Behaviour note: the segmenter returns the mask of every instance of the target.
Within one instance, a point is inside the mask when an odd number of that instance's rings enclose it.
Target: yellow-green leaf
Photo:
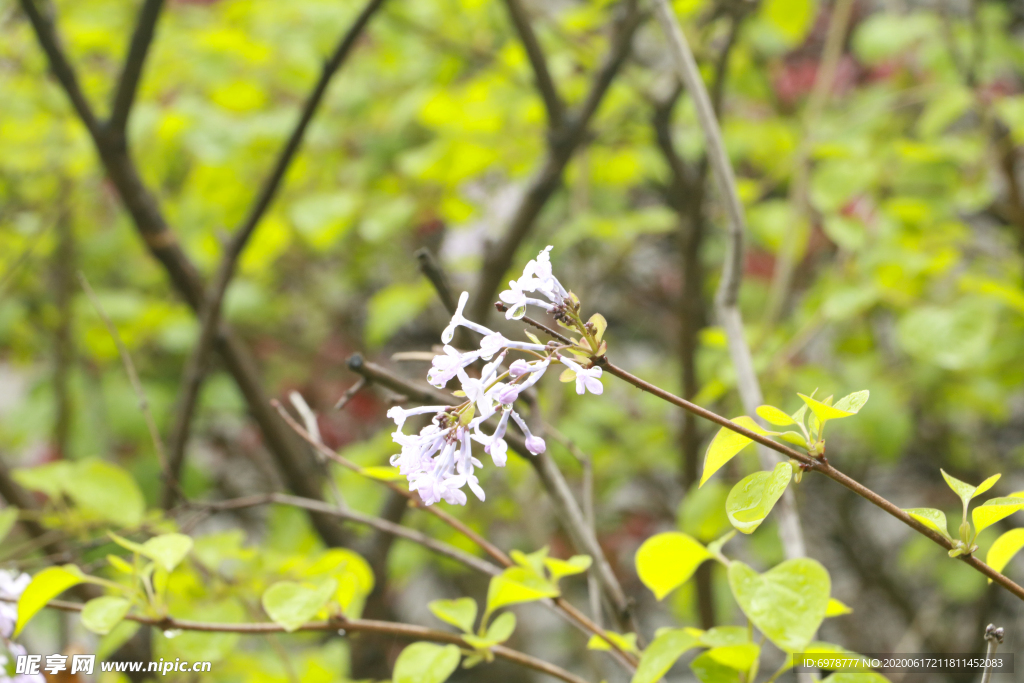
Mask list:
[[[712,556],[703,545],[688,535],[677,532],[666,532],[651,537],[642,544],[636,553],[636,566],[639,578],[655,595],[659,601],[677,587],[688,581],[700,564]]]
[[[460,647],[451,644],[443,646],[425,642],[418,642],[410,645],[403,650],[397,659],[394,667],[393,678],[394,683],[444,683],[457,668],[461,657]]]
[[[428,608],[438,619],[455,626],[466,633],[472,633],[478,609],[475,599],[465,597],[454,600],[436,600],[429,603]]]
[[[566,383],[574,381],[576,377],[575,371],[570,368],[565,368],[559,376],[559,382]]]
[[[747,672],[760,655],[760,647],[754,643],[744,643],[713,648],[706,653],[715,661],[734,670]]]
[[[547,598],[557,597],[560,593],[556,585],[539,576],[532,570],[518,566],[508,568],[499,575],[492,578],[489,585],[487,601],[487,612],[492,613],[497,609],[507,605],[525,602],[529,602]]]
[[[828,405],[824,402],[818,401],[808,396],[799,393],[798,395],[810,409],[821,425],[824,425],[829,420],[845,418],[857,414],[853,411],[849,411],[833,406]]]
[[[799,652],[810,643],[825,616],[829,599],[831,584],[828,572],[819,562],[808,558],[798,558],[785,561],[761,575],[740,561],[733,561],[728,568],[729,585],[739,606],[754,625],[770,640],[786,653]]]
[[[18,636],[26,624],[50,601],[69,588],[83,582],[85,578],[75,565],[66,565],[62,567],[49,567],[35,575],[20,597],[17,604],[17,622],[13,636]]]
[[[662,629],[643,652],[638,667],[630,683],[657,683],[684,653],[697,645],[699,640],[695,636],[683,629]]]
[[[852,613],[854,610],[842,602],[835,598],[830,598],[826,609],[825,616],[827,618],[840,616]]]
[[[770,424],[778,426],[786,426],[795,424],[794,419],[778,408],[770,405],[762,405],[756,409],[756,414]]]
[[[582,573],[586,571],[590,568],[592,561],[590,557],[586,555],[577,555],[565,560],[554,558],[544,558],[544,564],[551,576],[552,580],[556,582],[563,577]]]
[[[951,540],[951,537],[948,531],[948,526],[945,514],[940,510],[928,508],[913,508],[903,510],[911,517],[926,526],[939,533],[944,537]]]
[[[599,651],[611,651],[611,646],[608,641],[610,641],[623,651],[638,654],[639,650],[637,646],[637,633],[631,633],[621,634],[611,631],[605,631],[606,639],[596,635],[591,636],[587,645],[588,649]]]
[[[1024,528],[1017,528],[1006,532],[996,539],[988,551],[985,562],[997,572],[1002,572],[1011,559],[1024,547]],[[993,582],[989,578],[989,583]]]
[[[16,523],[18,516],[18,509],[14,507],[7,507],[0,511],[0,542],[2,542]]]
[[[1024,498],[1003,497],[990,499],[973,510],[972,517],[976,533],[977,533],[1018,511],[1024,508]]]
[[[736,484],[730,492],[726,502],[726,510],[729,520],[735,528],[748,535],[758,528],[784,493],[790,482],[793,472],[793,466],[787,461],[778,463],[771,472],[756,472],[746,477]]]
[[[193,547],[193,540],[187,535],[175,533],[161,535],[147,540],[142,546],[142,554],[151,559],[161,567],[170,573],[180,563]]]
[[[124,598],[112,596],[105,596],[89,600],[83,607],[81,617],[83,626],[94,633],[101,635],[106,635],[124,618],[131,606],[130,601]]]
[[[976,487],[968,484],[950,475],[940,468],[940,472],[949,486],[961,499],[965,507],[969,504],[972,499],[978,495],[987,491],[999,480],[1002,474],[997,474],[990,477]]]
[[[363,467],[360,471],[362,474],[370,478],[382,481],[394,481],[407,479],[400,473],[399,469],[395,467],[385,466],[371,466],[369,467]]]
[[[600,342],[602,339],[608,324],[604,316],[599,313],[595,313],[588,322],[594,326],[595,330],[594,334],[596,341]]]
[[[744,448],[753,441],[749,438],[723,426],[711,442],[705,455],[704,466],[700,484],[701,486],[716,472]],[[747,416],[741,416],[731,420],[736,424],[756,433],[764,435],[773,433],[763,429],[751,418]]]
[[[313,618],[328,602],[333,596],[337,588],[337,582],[333,579],[328,579],[318,585],[312,586],[289,581],[283,581],[273,584],[263,593],[262,604],[265,611],[274,622],[280,625],[288,632],[294,631]]]
[[[870,394],[869,390],[864,390],[852,393],[835,402],[834,408],[853,414],[858,413],[869,400]]]

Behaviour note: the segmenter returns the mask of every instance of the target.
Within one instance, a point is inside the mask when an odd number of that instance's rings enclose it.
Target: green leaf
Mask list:
[[[295,631],[313,618],[328,602],[333,596],[337,588],[337,582],[333,579],[328,579],[317,586],[312,586],[289,581],[283,581],[273,584],[263,593],[262,600],[263,608],[271,619],[289,632]]]
[[[996,539],[988,551],[985,562],[997,572],[1002,572],[1011,559],[1024,547],[1024,529],[1018,528],[1006,532]],[[991,578],[987,582],[992,583]]]
[[[496,643],[500,643],[509,639],[515,630],[516,624],[516,615],[510,612],[505,612],[497,618],[487,627],[486,638]]]
[[[947,520],[944,512],[936,509],[928,508],[912,508],[903,510],[911,517],[926,526],[938,532],[947,539],[952,540],[948,530]]]
[[[443,646],[431,643],[417,642],[405,648],[399,656],[394,666],[393,683],[442,683],[448,679],[458,666],[461,656],[458,646],[449,644]]]
[[[838,673],[834,673],[822,681],[822,683],[889,683],[889,679],[880,674],[873,672],[861,672],[857,673],[842,672]]]
[[[134,573],[134,567],[119,556],[109,554],[106,558],[109,564],[120,572],[130,575]]]
[[[940,468],[941,474],[951,489],[960,497],[965,508],[974,497],[991,489],[1001,476],[1001,474],[997,474],[990,477],[976,487],[970,485],[950,475]]]
[[[852,613],[854,610],[842,602],[834,598],[830,598],[827,605],[825,616],[827,618],[840,616]]]
[[[488,592],[487,603],[487,612],[492,613],[498,608],[513,604],[535,601],[547,598],[557,597],[560,593],[556,585],[539,576],[534,572],[523,567],[511,567],[491,579]]]
[[[360,473],[369,478],[384,481],[392,481],[405,480],[406,476],[401,474],[398,468],[389,466],[372,466],[360,468]]]
[[[701,486],[716,472],[744,448],[753,441],[749,438],[723,426],[711,442],[705,455],[704,467],[700,484]],[[763,429],[751,418],[747,416],[740,416],[731,421],[761,435],[774,434]]]
[[[604,316],[599,313],[596,313],[587,321],[595,327],[595,339],[599,342],[601,341],[608,324]]]
[[[578,574],[585,572],[589,569],[592,563],[592,559],[586,555],[577,555],[565,560],[554,558],[544,558],[544,564],[551,576],[552,580],[556,582],[566,576]]]
[[[365,329],[366,344],[374,349],[389,340],[403,325],[410,323],[437,295],[428,281],[424,281],[413,284],[397,283],[388,286],[374,294],[369,300],[367,307],[367,317]]]
[[[131,602],[124,598],[112,596],[104,596],[88,601],[83,607],[81,617],[83,626],[94,633],[101,635],[107,635],[121,621],[128,612],[131,606]]]
[[[844,410],[839,407],[829,405],[802,394],[797,394],[810,409],[821,425],[824,425],[829,420],[845,418],[856,414],[856,411]]]
[[[999,521],[1024,508],[1024,498],[1003,497],[990,499],[974,509],[972,515],[976,534]]]
[[[703,683],[739,683],[740,679],[740,672],[717,661],[711,656],[710,651],[707,651],[697,657],[691,662],[690,667],[694,674]]]
[[[78,568],[73,565],[66,565],[62,567],[49,567],[35,575],[20,597],[17,604],[17,621],[14,636],[18,636],[26,624],[51,600],[55,598],[67,589],[84,581],[84,577]]]
[[[700,644],[706,647],[722,647],[732,645],[736,645],[750,642],[750,635],[746,628],[739,626],[722,626],[709,629],[700,635]]]
[[[0,511],[0,542],[2,542],[9,533],[17,521],[18,515],[18,509],[14,507],[7,507]]]
[[[707,653],[713,660],[732,669],[744,672],[748,671],[758,659],[760,652],[760,647],[752,642],[711,648]]]
[[[134,553],[145,556],[145,550],[142,545],[131,541],[120,536],[109,530],[107,534],[113,541],[122,547]]]
[[[778,463],[771,472],[757,472],[746,477],[736,484],[730,492],[726,502],[726,511],[732,525],[742,533],[749,534],[758,528],[784,493],[790,482],[793,472],[793,466],[788,461]]]
[[[121,621],[107,634],[100,639],[95,651],[95,655],[98,660],[105,660],[135,635],[137,631],[141,628],[141,624],[133,621]]]
[[[29,468],[21,468],[13,470],[12,477],[17,483],[28,490],[43,493],[50,499],[55,499],[63,495],[70,487],[70,483],[74,478],[74,463],[65,459]]]
[[[80,509],[87,511],[104,520],[126,527],[135,527],[141,523],[145,510],[145,501],[141,491],[132,476],[121,467],[96,459],[91,459],[76,463],[73,472],[73,480],[69,483],[66,493]]]
[[[809,445],[805,437],[801,433],[793,431],[788,431],[779,434],[779,438],[787,442],[801,447],[807,449]]]
[[[466,633],[473,633],[478,608],[476,601],[468,597],[452,600],[435,600],[428,604],[430,611],[439,619],[458,628]]]
[[[639,654],[639,649],[637,645],[637,634],[632,632],[624,634],[620,634],[613,631],[604,631],[606,638],[602,638],[596,635],[591,636],[587,644],[588,649],[599,651],[609,651],[612,649],[608,641],[610,641],[623,651],[632,653]]]
[[[690,650],[698,644],[697,638],[683,629],[667,629],[660,632],[643,652],[637,669],[630,683],[657,683],[686,651]]]
[[[701,563],[712,557],[704,546],[688,535],[677,532],[666,532],[650,537],[639,548],[636,555],[636,567],[639,578],[655,595],[659,601],[691,577]]]
[[[141,547],[142,554],[152,560],[159,566],[168,572],[172,572],[191,550],[193,546],[193,540],[187,535],[175,533],[161,535],[147,540]]]
[[[761,575],[740,561],[733,561],[728,568],[729,584],[735,598],[743,611],[751,621],[764,635],[785,652],[799,652],[810,642],[824,618],[829,599],[831,584],[828,571],[818,562],[806,557],[786,561]]]
[[[834,404],[834,408],[846,412],[853,414],[858,413],[869,400],[870,394],[868,390],[857,391],[842,398]]]
[[[756,409],[756,414],[770,424],[778,426],[787,426],[795,423],[794,419],[778,408],[770,405],[762,405]]]

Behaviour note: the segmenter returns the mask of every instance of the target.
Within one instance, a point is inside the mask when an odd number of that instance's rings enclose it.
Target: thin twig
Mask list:
[[[415,253],[421,273],[429,280],[434,287],[443,305],[450,315],[455,313],[457,303],[448,278],[435,257],[427,248],[421,248]]]
[[[500,568],[488,562],[413,529],[386,520],[349,509],[342,509],[319,500],[313,500],[280,493],[268,493],[220,502],[204,503],[195,503],[192,507],[221,511],[234,510],[274,503],[312,511],[371,527],[388,534],[414,542],[438,554],[445,556],[482,573],[493,576],[501,572]]]
[[[814,130],[827,102],[833,87],[837,70],[843,51],[843,46],[854,8],[854,0],[838,0],[832,8],[821,60],[801,123],[802,132],[794,158],[793,176],[789,196],[789,203],[796,215],[790,222],[781,246],[772,280],[766,312],[766,323],[770,326],[778,320],[789,296],[800,250],[806,242],[806,234],[813,218],[808,192],[810,177],[810,154],[814,137]]]
[[[738,297],[742,276],[742,254],[746,224],[743,207],[737,192],[734,173],[728,157],[712,103],[689,45],[668,0],[654,0],[656,13],[668,40],[673,63],[695,106],[698,121],[705,137],[706,153],[724,199],[729,220],[728,243],[720,284],[716,296],[716,306],[719,320],[725,330],[742,403],[746,412],[752,416],[763,399],[750,350],[745,338],[743,323],[738,304]],[[779,534],[787,557],[801,557],[806,554],[802,530],[792,491],[787,489],[778,505]],[[763,468],[771,469],[777,459],[763,449],[757,451]]]
[[[123,135],[138,87],[146,57],[153,39],[155,29],[163,4],[163,0],[146,0],[139,15],[112,104],[111,114],[106,126],[110,132]]]
[[[523,6],[521,0],[505,0],[512,22],[520,38],[534,73],[536,86],[544,103],[548,119],[549,129],[556,130],[562,125],[564,113],[564,106],[548,68],[545,56],[531,24],[527,11]]]
[[[117,329],[105,311],[83,272],[79,271],[78,275],[82,287],[115,343],[138,402],[138,406],[144,417],[158,460],[159,465],[167,485],[181,492],[177,481],[172,475],[169,468],[163,443],[142,384],[132,359]]]
[[[347,404],[354,398],[357,393],[367,386],[368,383],[365,378],[360,377],[353,385],[346,390],[333,407],[337,411],[344,409]]]
[[[532,230],[542,210],[561,183],[564,170],[576,149],[585,141],[590,122],[602,102],[609,87],[625,62],[630,51],[633,37],[642,19],[636,0],[626,0],[623,13],[615,23],[610,46],[604,62],[594,76],[588,93],[578,110],[564,116],[564,123],[559,129],[549,132],[548,149],[541,167],[529,184],[503,235],[497,243],[487,246],[468,316],[483,323],[490,314],[491,302],[509,267],[519,246]]]
[[[298,120],[248,213],[227,244],[213,280],[205,294],[200,317],[200,333],[186,365],[172,441],[171,465],[175,474],[180,469],[197,400],[206,372],[207,359],[217,338],[223,300],[241,255],[263,216],[271,204],[295,156],[300,148],[307,129],[321,103],[333,76],[345,62],[353,47],[372,17],[382,5],[385,0],[370,0],[342,37],[330,58],[325,63],[319,79],[307,99]],[[170,503],[170,494],[165,490],[164,499],[165,507]]]
[[[339,617],[326,621],[308,622],[293,632],[321,632],[332,631],[341,634],[362,632],[379,633],[414,640],[422,640],[456,645],[467,650],[474,650],[472,646],[456,634],[410,624],[383,621]],[[129,614],[124,619],[145,625],[153,626],[161,629],[213,633],[234,633],[248,635],[286,632],[284,626],[270,622],[244,623],[226,623],[204,622],[175,618],[169,616],[158,618]],[[587,681],[555,665],[501,645],[488,648],[495,656],[559,679],[568,683],[588,683]],[[59,600],[50,600],[45,607],[68,612],[81,612],[85,605]],[[0,601],[11,602],[16,601],[0,597]]]

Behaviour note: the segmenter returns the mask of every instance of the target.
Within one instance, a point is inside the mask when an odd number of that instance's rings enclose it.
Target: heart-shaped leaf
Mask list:
[[[758,528],[784,493],[790,482],[793,472],[793,466],[787,461],[778,463],[771,472],[757,472],[746,477],[736,484],[730,492],[726,502],[726,511],[729,519],[733,526],[742,533],[749,534]]]
[[[485,650],[506,641],[513,634],[516,624],[516,618],[514,614],[510,612],[505,612],[493,621],[488,628],[484,636],[480,637],[470,633],[463,636],[463,639],[476,650]]]
[[[824,425],[829,420],[845,418],[856,414],[856,411],[850,411],[818,401],[808,396],[799,393],[798,395],[810,409],[821,425]]]
[[[760,647],[752,642],[733,645],[721,646],[710,649],[707,654],[718,663],[738,671],[747,672],[758,658],[760,653]]]
[[[842,398],[834,404],[834,408],[851,414],[857,414],[868,401],[871,393],[867,390],[857,391]]]
[[[944,512],[936,509],[928,508],[912,508],[904,510],[909,516],[931,529],[938,532],[947,539],[952,540],[948,530],[947,520]]]
[[[588,570],[592,563],[592,559],[586,555],[577,555],[565,560],[554,558],[544,558],[544,564],[551,576],[552,580],[556,582],[563,577],[582,573]]]
[[[667,629],[660,632],[644,651],[631,683],[657,683],[684,653],[698,645],[698,639],[683,629]]]
[[[637,551],[636,566],[639,578],[655,595],[659,601],[670,592],[687,581],[693,574],[699,565],[712,556],[703,545],[688,535],[677,532],[667,532],[653,536],[645,541]]]
[[[478,609],[476,601],[468,596],[455,600],[435,600],[428,604],[429,609],[438,619],[455,626],[466,633],[472,633]]]
[[[709,650],[698,656],[691,662],[690,667],[697,679],[703,683],[740,683],[740,672],[717,661],[713,658]]]
[[[272,585],[263,593],[262,604],[266,612],[274,622],[279,624],[288,632],[294,631],[313,618],[327,603],[333,596],[337,588],[337,582],[333,579],[329,579],[316,586],[312,586],[289,581],[278,582]]]
[[[997,572],[1002,572],[1011,559],[1024,547],[1024,528],[1017,528],[1006,532],[996,539],[988,551],[985,562]],[[989,583],[993,582],[989,578]]]
[[[498,608],[512,604],[535,601],[540,599],[556,597],[561,594],[558,587],[529,569],[517,566],[508,568],[499,575],[492,578],[489,587],[487,601],[487,613],[492,613]]]
[[[394,666],[393,679],[394,683],[444,683],[458,667],[461,656],[458,646],[449,644],[443,646],[431,643],[417,642],[405,648],[398,657]]]
[[[700,635],[700,645],[710,648],[741,644],[750,642],[750,635],[746,628],[738,626],[722,626],[709,629]]]
[[[159,535],[142,544],[142,553],[166,571],[171,572],[184,558],[191,550],[193,546],[193,540],[187,535],[175,533]]]
[[[1024,499],[1018,498],[1005,497],[991,499],[972,510],[972,519],[974,523],[975,531],[977,533],[1018,511],[1024,508]]]
[[[740,561],[733,561],[728,568],[729,583],[734,596],[744,613],[763,634],[782,650],[788,652],[799,652],[810,643],[824,618],[830,595],[830,578],[826,569],[817,561],[807,558],[799,558],[786,561],[761,575]]]
[[[716,472],[744,448],[753,441],[749,438],[723,426],[713,439],[706,451],[702,476],[699,485],[701,486]],[[751,418],[747,416],[742,416],[731,419],[734,423],[749,430],[762,435],[774,434],[765,430]]]
[[[121,621],[128,612],[131,606],[130,601],[124,598],[112,596],[104,596],[88,601],[83,607],[81,617],[83,626],[94,633],[101,635],[106,635]]]

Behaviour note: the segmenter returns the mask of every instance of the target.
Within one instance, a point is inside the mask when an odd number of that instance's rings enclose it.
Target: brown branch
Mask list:
[[[533,30],[527,11],[523,6],[521,0],[505,0],[505,4],[509,12],[511,20],[522,43],[534,73],[536,85],[546,108],[549,128],[556,131],[563,123],[564,107],[547,65],[547,61],[536,35]]]
[[[116,188],[140,236],[151,253],[163,266],[176,290],[193,310],[199,311],[204,297],[204,286],[198,271],[182,250],[175,235],[170,229],[155,199],[143,182],[125,146],[104,133],[80,89],[76,75],[61,48],[53,22],[41,14],[32,0],[19,0],[49,61],[50,67],[90,134],[110,181]],[[245,399],[251,415],[260,427],[267,445],[291,490],[305,497],[314,498],[320,494],[316,478],[309,475],[307,456],[294,437],[271,409],[254,360],[245,345],[223,324],[217,342],[217,349]],[[318,532],[328,545],[343,545],[346,539],[340,528],[328,518],[314,515],[312,521]]]
[[[565,117],[564,125],[551,133],[547,152],[543,164],[529,185],[499,243],[486,247],[476,289],[467,317],[484,323],[491,311],[491,302],[515,256],[516,250],[533,229],[541,212],[561,182],[564,170],[576,149],[583,143],[591,120],[602,101],[610,85],[628,56],[634,34],[640,23],[641,17],[636,0],[626,0],[624,13],[615,23],[611,45],[602,66],[595,75],[588,94],[578,110]]]
[[[186,365],[171,444],[171,470],[176,476],[180,470],[196,404],[206,372],[207,359],[217,337],[223,300],[241,254],[280,187],[290,165],[301,146],[305,133],[325,94],[332,78],[345,62],[353,47],[372,17],[383,4],[384,0],[370,0],[342,37],[330,58],[325,63],[319,79],[306,101],[298,120],[247,215],[226,246],[215,275],[204,298],[200,317],[201,323],[199,336]],[[165,509],[173,502],[172,492],[165,488],[163,498]]]
[[[385,634],[412,640],[422,640],[455,645],[471,651],[473,647],[456,634],[410,624],[340,617],[326,621],[310,622],[299,627],[295,632],[323,632],[327,631],[360,633],[364,632]],[[171,617],[156,618],[130,614],[124,619],[166,630],[175,630],[214,633],[234,633],[248,635],[286,632],[281,625],[270,622],[244,623],[226,623],[202,622]],[[589,683],[583,679],[557,666],[504,646],[498,645],[489,648],[495,656],[570,683]],[[45,605],[50,608],[68,612],[82,612],[84,605],[60,600],[52,600]],[[5,598],[0,599],[9,602],[13,602]]]
[[[457,307],[457,302],[447,276],[435,257],[428,248],[421,248],[415,254],[421,272],[433,285],[443,305],[449,314],[454,314]]]
[[[953,543],[940,534],[916,520],[894,504],[835,468],[824,458],[819,459],[775,441],[769,437],[750,430],[728,419],[646,381],[611,363],[606,356],[595,359],[595,363],[610,373],[632,385],[718,425],[724,427],[803,465],[806,470],[820,473],[835,481],[941,546],[947,550],[953,549]],[[1002,586],[1024,601],[1024,588],[971,555],[960,555],[959,559]],[[560,341],[570,343],[567,336],[525,315],[521,320]],[[496,306],[501,311],[505,306],[499,302]]]
[[[112,104],[110,117],[105,125],[110,132],[116,135],[123,135],[138,87],[144,65],[155,31],[155,27],[164,4],[163,0],[146,0],[139,15]]]
[[[349,509],[342,509],[319,500],[308,499],[279,493],[268,493],[220,502],[200,503],[192,505],[198,508],[221,511],[234,510],[270,504],[280,504],[315,512],[370,527],[386,534],[414,542],[440,555],[445,556],[477,571],[492,576],[499,574],[501,569],[490,563],[420,532],[385,519],[368,515]]]
[[[728,243],[719,286],[715,299],[718,319],[725,331],[734,368],[741,401],[747,413],[753,415],[763,399],[751,352],[746,340],[738,298],[743,273],[742,268],[743,241],[746,230],[744,210],[736,188],[735,176],[729,160],[713,105],[690,47],[668,0],[655,0],[655,12],[668,40],[669,50],[677,75],[694,102],[698,121],[704,135],[707,159],[723,196],[729,220],[727,233]],[[803,533],[792,492],[787,489],[777,507],[780,539],[787,557],[801,557],[806,554]],[[776,459],[766,450],[759,448],[758,455],[763,468],[770,469]]]

